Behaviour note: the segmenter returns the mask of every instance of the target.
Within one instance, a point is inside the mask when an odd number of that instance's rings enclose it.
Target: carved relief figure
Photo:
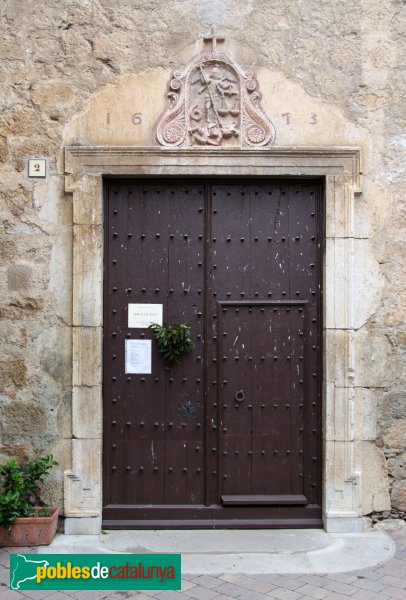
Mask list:
[[[223,41],[225,37],[217,36],[213,27],[212,34],[203,38],[212,42],[211,52],[198,55],[184,70],[173,72],[167,93],[168,105],[159,122],[157,129],[157,140],[161,145],[177,147],[182,146],[262,146],[274,143],[275,133],[273,125],[261,107],[261,97],[258,84],[252,72],[245,72],[226,54],[217,52],[216,41]]]
[[[240,133],[240,120],[241,110],[240,101],[241,93],[238,75],[225,63],[204,61],[192,70],[189,78],[190,90],[187,109],[189,141],[192,146],[194,143],[202,145],[209,144],[219,146],[224,138],[238,137]]]

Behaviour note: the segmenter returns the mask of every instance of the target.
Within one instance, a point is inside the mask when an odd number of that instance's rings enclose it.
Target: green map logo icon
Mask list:
[[[31,580],[36,580],[37,576],[37,566],[48,567],[50,563],[46,560],[35,560],[26,558],[23,554],[18,554],[13,556],[15,557],[10,574],[10,588],[14,590],[19,590],[22,584]]]

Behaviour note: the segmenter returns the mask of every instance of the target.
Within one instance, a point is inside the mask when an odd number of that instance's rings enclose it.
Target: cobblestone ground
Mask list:
[[[398,548],[394,558],[373,568],[336,574],[316,575],[309,574],[269,575],[242,575],[238,574],[198,575],[185,575],[182,584],[182,591],[166,591],[156,592],[152,591],[136,592],[122,591],[118,592],[96,591],[79,592],[31,591],[18,592],[9,590],[9,554],[14,549],[0,549],[0,600],[25,600],[29,599],[64,600],[72,599],[81,600],[125,600],[130,597],[140,600],[148,600],[152,597],[161,600],[193,599],[198,600],[263,600],[267,599],[292,600],[307,600],[311,599],[328,600],[346,600],[350,598],[360,600],[406,600],[406,530],[390,533]],[[31,551],[21,548],[22,553]]]

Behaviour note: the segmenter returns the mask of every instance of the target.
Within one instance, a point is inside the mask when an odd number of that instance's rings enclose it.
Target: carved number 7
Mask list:
[[[291,118],[292,113],[288,112],[287,113],[283,113],[281,116],[286,118],[286,125],[289,125],[291,121],[290,116]]]

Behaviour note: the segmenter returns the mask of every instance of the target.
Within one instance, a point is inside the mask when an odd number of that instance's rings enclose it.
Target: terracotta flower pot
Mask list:
[[[59,508],[50,508],[51,516],[37,516],[17,518],[12,526],[10,531],[0,526],[0,546],[30,546],[47,545],[51,543],[56,533],[59,512]],[[41,508],[35,508],[36,511],[41,511]]]

